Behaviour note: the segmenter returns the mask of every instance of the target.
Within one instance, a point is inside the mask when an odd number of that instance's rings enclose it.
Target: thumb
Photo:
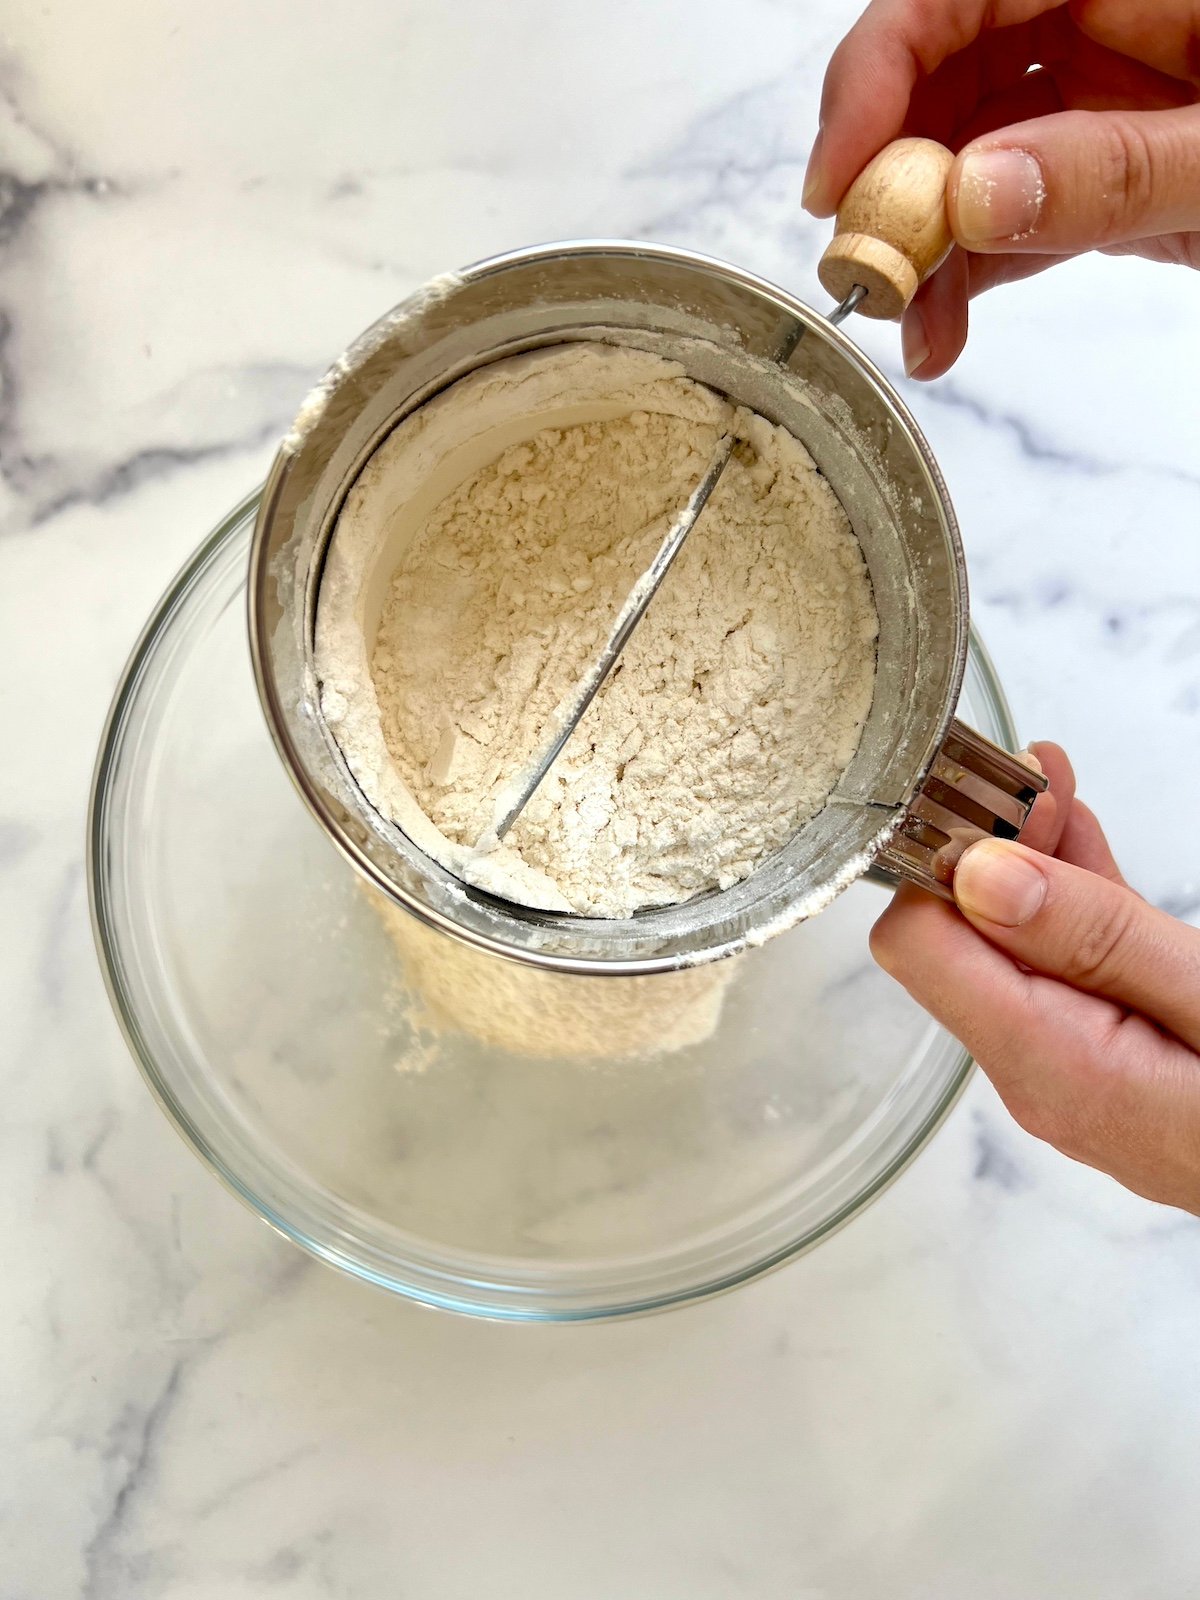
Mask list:
[[[1025,966],[1126,1006],[1165,1026],[1193,1048],[1200,1049],[1200,932],[1154,908],[1124,885],[1011,842],[987,839],[971,846],[958,862],[952,886],[959,909],[982,934]]]
[[[1200,227],[1200,104],[1180,108],[1142,112],[1069,111],[1010,126],[969,143],[957,157],[946,189],[948,217],[956,240],[967,249],[1065,254]]]

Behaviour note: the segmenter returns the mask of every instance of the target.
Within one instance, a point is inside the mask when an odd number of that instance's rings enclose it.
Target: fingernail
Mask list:
[[[910,378],[915,376],[930,358],[931,350],[920,313],[911,307],[906,313],[903,320],[901,334],[903,360],[906,373]]]
[[[1025,747],[1017,753],[1017,759],[1040,776],[1045,776],[1044,770],[1036,754],[1031,747]]]
[[[956,901],[962,909],[975,916],[1006,927],[1018,927],[1028,922],[1042,906],[1048,886],[1046,878],[1019,846],[1001,840],[983,840],[971,846],[958,863],[953,884]]]
[[[953,206],[956,237],[968,247],[1018,239],[1031,233],[1037,224],[1046,193],[1040,166],[1034,156],[1022,150],[983,150],[966,154],[961,162]]]
[[[802,193],[802,206],[807,210],[819,187],[820,177],[819,167],[823,137],[823,130],[819,127],[810,152]]]

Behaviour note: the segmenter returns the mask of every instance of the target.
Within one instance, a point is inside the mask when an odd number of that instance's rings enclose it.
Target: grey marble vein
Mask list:
[[[77,195],[92,199],[121,198],[126,191],[109,179],[101,177],[75,176],[70,179],[47,178],[32,182],[22,180],[16,174],[0,169],[0,248],[12,248],[39,207],[52,199],[65,195]]]
[[[974,1161],[971,1175],[976,1181],[992,1185],[1007,1194],[1017,1194],[1027,1187],[1027,1180],[1011,1147],[1011,1140],[1003,1135],[984,1117],[977,1112],[973,1118],[974,1130]]]
[[[57,889],[49,906],[39,967],[42,993],[47,1004],[53,1007],[61,1004],[68,980],[63,954],[63,945],[75,911],[83,899],[83,860],[75,859],[61,872]]]
[[[145,1488],[155,1470],[159,1448],[178,1397],[185,1361],[179,1356],[170,1364],[165,1379],[152,1399],[139,1413],[126,1412],[118,1419],[115,1438],[110,1442],[105,1456],[121,1464],[108,1506],[83,1550],[84,1580],[81,1592],[82,1600],[121,1600],[129,1593],[127,1568],[119,1547],[139,1493]]]
[[[266,420],[251,432],[233,439],[185,447],[150,445],[114,463],[107,464],[86,481],[61,490],[35,502],[33,511],[17,523],[18,527],[36,527],[54,518],[64,511],[80,505],[99,507],[125,496],[144,485],[172,475],[190,467],[247,453],[282,436],[290,420],[286,415]],[[27,463],[39,477],[53,470],[53,461]]]
[[[10,867],[27,855],[36,845],[40,837],[38,829],[25,820],[0,818],[0,868]]]
[[[150,442],[118,460],[95,464],[74,458],[68,446],[61,454],[39,456],[21,453],[18,401],[14,398],[0,408],[0,441],[9,440],[11,447],[0,460],[0,475],[18,495],[12,516],[0,520],[0,532],[10,532],[47,523],[64,511],[80,505],[100,507],[197,464],[229,459],[263,449],[282,436],[315,375],[312,369],[286,362],[255,362],[236,369],[202,368],[194,372],[187,382],[160,396],[161,410],[194,418],[194,431],[202,436],[194,443]],[[5,382],[5,344],[12,327],[0,309],[0,386],[14,396],[19,392],[14,383]],[[224,406],[214,403],[212,393],[225,384],[236,398]]]
[[[953,409],[967,415],[987,428],[1005,433],[1014,441],[1023,457],[1032,462],[1100,478],[1136,473],[1200,489],[1200,471],[1173,463],[1106,457],[1057,443],[1043,435],[1035,423],[1019,413],[998,408],[968,390],[951,374],[920,388],[920,404]]]
[[[743,216],[752,216],[774,234],[778,258],[789,263],[789,282],[802,273],[811,242],[821,235],[822,226],[806,216],[797,203],[814,131],[797,116],[794,68],[738,92],[693,121],[676,142],[631,168],[628,177],[635,184],[669,185],[681,198],[640,216],[636,231],[640,237],[681,242],[712,251],[715,239],[738,237]]]

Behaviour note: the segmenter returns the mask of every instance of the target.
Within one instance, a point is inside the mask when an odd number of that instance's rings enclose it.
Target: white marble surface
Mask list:
[[[82,864],[83,813],[93,753],[114,679],[151,604],[199,536],[259,477],[300,393],[345,340],[425,275],[530,240],[592,233],[657,238],[723,254],[816,297],[813,266],[825,232],[798,209],[821,66],[853,10],[832,0],[674,0],[247,3],[9,0],[0,27],[0,599],[7,757],[0,772],[3,1119],[0,1123],[0,1596],[3,1600],[522,1596],[891,1600],[1181,1600],[1198,1582],[1200,1224],[1129,1197],[1021,1135],[979,1078],[933,1145],[879,1204],[810,1258],[720,1302],[637,1323],[588,1329],[493,1327],[421,1311],[333,1275],[276,1238],[201,1171],[153,1106],[112,1023],[90,945]],[[1200,346],[1200,279],[1126,260],[1078,263],[980,303],[970,353],[947,381],[909,396],[943,463],[963,521],[979,621],[1026,734],[1062,739],[1134,878],[1160,903],[1194,919],[1200,911],[1200,838],[1194,825],[1200,725],[1200,476],[1193,383]],[[895,369],[895,332],[873,329],[868,343]]]

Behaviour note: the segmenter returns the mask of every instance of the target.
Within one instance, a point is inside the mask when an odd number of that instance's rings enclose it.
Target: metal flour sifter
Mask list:
[[[852,312],[894,319],[951,246],[944,205],[951,153],[926,140],[902,140],[884,150],[856,181],[838,214],[836,235],[818,267],[821,281],[840,303],[828,317],[739,268],[676,248],[591,240],[544,246],[496,257],[429,285],[368,330],[331,369],[275,458],[259,512],[249,570],[249,628],[254,669],[269,727],[285,765],[317,820],[365,878],[422,921],[481,949],[539,966],[581,973],[635,974],[669,970],[729,955],[815,913],[860,875],[907,879],[944,896],[961,849],[978,837],[1017,837],[1045,780],[954,718],[968,651],[968,606],[964,560],[953,509],[932,453],[896,392],[839,327]],[[366,802],[321,716],[313,659],[315,620],[325,553],[346,494],[376,447],[399,422],[450,384],[491,361],[574,339],[628,345],[677,361],[691,377],[786,428],[805,445],[850,517],[869,570],[880,623],[875,696],[857,753],[823,810],[747,879],[731,888],[617,921],[547,913],[497,900],[455,878]],[[719,477],[729,450],[718,451],[648,574],[617,620],[610,646],[557,731],[562,736],[533,763],[499,832],[510,825],[615,661]]]

